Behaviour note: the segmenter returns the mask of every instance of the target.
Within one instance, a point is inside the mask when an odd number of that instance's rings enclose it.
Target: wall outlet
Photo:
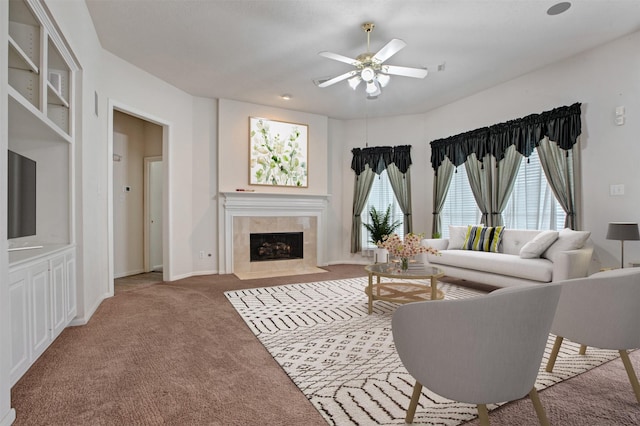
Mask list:
[[[204,251],[200,251],[199,253],[199,257],[200,259],[204,259],[205,255],[205,252]]]

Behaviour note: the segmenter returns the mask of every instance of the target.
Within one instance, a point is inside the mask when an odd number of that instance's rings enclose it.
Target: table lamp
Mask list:
[[[613,222],[608,224],[608,229],[606,239],[615,240],[621,240],[621,268],[624,268],[624,240],[640,240],[640,236],[638,227],[638,223],[626,222]]]

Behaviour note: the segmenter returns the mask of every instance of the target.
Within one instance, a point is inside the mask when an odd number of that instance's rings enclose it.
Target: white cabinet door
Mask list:
[[[66,299],[66,286],[65,271],[66,267],[64,254],[52,259],[50,267],[51,271],[51,303],[52,333],[51,340],[55,339],[62,331],[66,325],[66,309],[65,305]]]
[[[31,339],[32,359],[35,359],[42,354],[49,344],[51,340],[51,325],[50,308],[49,287],[50,283],[49,274],[49,262],[45,261],[29,268],[30,282],[30,297]]]
[[[77,314],[77,306],[76,283],[76,276],[75,249],[65,254],[66,272],[66,286],[67,284],[66,293],[66,324],[69,324]]]
[[[29,341],[29,328],[28,324],[29,314],[28,301],[29,303],[29,283],[27,271],[23,269],[9,274],[9,289],[11,326],[10,375],[10,384],[12,387],[30,366]]]

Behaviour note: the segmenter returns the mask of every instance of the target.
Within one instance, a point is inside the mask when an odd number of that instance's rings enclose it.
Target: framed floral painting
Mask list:
[[[262,118],[250,117],[249,121],[250,135],[250,153],[249,184],[254,185],[286,186],[297,187],[308,187],[307,179],[308,175],[308,125],[291,123]]]

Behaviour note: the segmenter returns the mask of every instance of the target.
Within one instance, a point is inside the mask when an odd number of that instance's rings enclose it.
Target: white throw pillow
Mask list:
[[[590,231],[576,231],[566,228],[559,232],[558,239],[543,253],[542,257],[546,258],[552,261],[557,254],[562,251],[574,250],[582,248],[590,236]]]
[[[547,231],[543,231],[535,236],[532,240],[523,245],[520,251],[520,257],[524,259],[539,258],[542,254],[546,250],[558,239],[559,233],[558,231],[553,231],[549,230]]]
[[[457,250],[462,249],[466,236],[468,226],[453,226],[449,225],[449,239],[448,250]]]

